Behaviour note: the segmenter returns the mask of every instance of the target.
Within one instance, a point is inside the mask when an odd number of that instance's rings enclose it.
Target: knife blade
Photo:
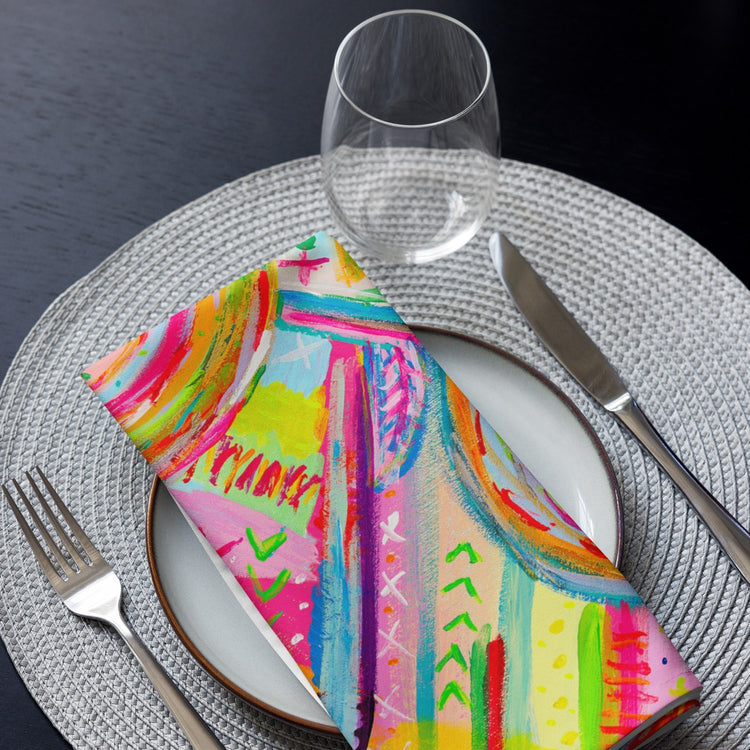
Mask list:
[[[750,534],[711,494],[684,465],[659,434],[640,408],[619,375],[590,337],[506,236],[496,232],[490,239],[490,254],[500,277],[518,309],[544,344],[570,374],[597,402],[621,421],[651,454],[661,468],[674,482],[746,583],[750,583]]]

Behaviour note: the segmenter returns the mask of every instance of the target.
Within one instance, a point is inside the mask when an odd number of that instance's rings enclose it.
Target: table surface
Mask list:
[[[70,285],[144,227],[207,191],[255,170],[319,151],[319,128],[332,59],[339,41],[349,29],[373,13],[403,6],[386,2],[285,0],[273,4],[259,0],[128,2],[0,0],[0,303],[1,307],[0,378],[5,374],[19,345],[45,308]],[[747,162],[747,139],[736,106],[747,91],[746,52],[742,45],[749,29],[746,5],[740,0],[634,4],[585,0],[563,6],[556,2],[456,0],[432,3],[429,8],[455,16],[476,30],[489,49],[498,90],[505,156],[561,170],[612,191],[653,212],[696,239],[750,286],[743,165]],[[4,650],[0,647],[0,748],[69,748],[26,692]]]

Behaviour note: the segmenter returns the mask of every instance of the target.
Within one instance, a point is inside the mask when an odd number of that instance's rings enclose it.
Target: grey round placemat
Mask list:
[[[657,745],[662,748],[745,748],[750,734],[750,591],[719,553],[682,498],[635,441],[612,418],[589,400],[538,342],[513,307],[491,265],[486,248],[490,231],[502,229],[520,246],[627,379],[652,421],[697,475],[746,526],[750,523],[747,447],[750,443],[750,292],[710,254],[673,227],[624,200],[566,175],[505,159],[492,216],[468,247],[448,258],[422,267],[391,266],[353,253],[408,322],[445,327],[502,346],[547,374],[578,406],[602,440],[623,490],[625,541],[622,568],[705,686],[701,711]],[[44,314],[21,347],[0,390],[0,462],[3,482],[38,461],[121,577],[126,588],[125,610],[131,623],[228,748],[342,748],[343,743],[265,715],[215,683],[189,655],[161,612],[150,578],[145,551],[145,503],[153,473],[79,377],[79,370],[141,331],[321,229],[337,234],[321,190],[317,156],[281,165],[228,184],[151,226],[58,298]],[[75,748],[185,748],[186,741],[125,646],[111,630],[68,614],[31,559],[7,506],[0,511],[0,631],[16,667],[40,706]]]

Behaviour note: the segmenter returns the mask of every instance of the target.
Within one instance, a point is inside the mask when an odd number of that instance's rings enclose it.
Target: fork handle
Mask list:
[[[119,611],[107,619],[125,641],[135,656],[169,708],[192,746],[196,750],[226,750],[173,682],[142,641],[130,627]]]

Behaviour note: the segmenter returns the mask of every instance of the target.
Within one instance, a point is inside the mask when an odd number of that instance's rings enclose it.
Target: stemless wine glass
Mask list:
[[[344,38],[337,51],[327,97],[322,129],[321,148],[324,187],[335,219],[358,247],[388,259],[405,262],[425,262],[456,251],[472,238],[488,214],[498,177],[500,138],[496,93],[488,53],[477,35],[459,21],[431,11],[406,10],[379,14],[357,26]]]

